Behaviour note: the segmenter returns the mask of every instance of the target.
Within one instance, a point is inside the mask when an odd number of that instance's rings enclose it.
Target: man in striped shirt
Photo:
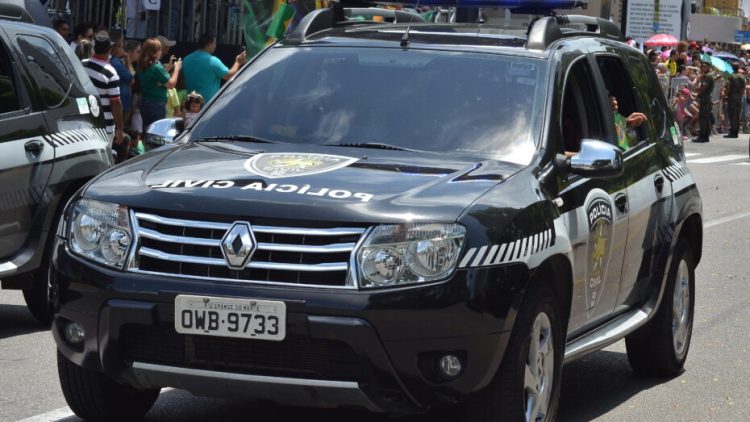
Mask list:
[[[102,104],[103,112],[106,124],[106,130],[113,142],[119,156],[123,144],[124,128],[122,104],[120,100],[119,79],[117,72],[109,61],[113,45],[109,35],[106,31],[99,31],[94,38],[94,54],[90,59],[86,59],[82,63],[93,84],[97,88]],[[127,158],[127,150],[125,154],[120,159]]]

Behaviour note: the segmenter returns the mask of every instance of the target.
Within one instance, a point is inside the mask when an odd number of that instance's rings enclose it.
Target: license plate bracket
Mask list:
[[[279,301],[188,295],[178,295],[175,299],[175,329],[178,333],[188,334],[276,341],[283,341],[286,335],[286,303]]]

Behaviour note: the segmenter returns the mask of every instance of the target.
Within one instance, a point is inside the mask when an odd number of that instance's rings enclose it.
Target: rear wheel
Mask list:
[[[139,390],[116,382],[99,372],[83,368],[70,361],[58,351],[57,356],[59,378],[64,396],[70,408],[76,415],[85,420],[108,421],[132,421],[142,419],[151,408],[158,397],[160,390],[151,389]]]
[[[691,250],[686,241],[681,240],[676,248],[664,293],[659,309],[651,321],[630,335],[626,337],[627,354],[631,366],[636,373],[649,376],[673,376],[679,374],[683,367],[687,357],[691,338],[694,313],[695,281],[694,269],[695,265]]]
[[[521,421],[555,421],[559,401],[562,366],[563,338],[559,305],[551,288],[542,282],[536,282],[529,291],[520,310],[502,363],[492,382],[488,387],[471,398],[466,405],[466,420],[474,422]]]

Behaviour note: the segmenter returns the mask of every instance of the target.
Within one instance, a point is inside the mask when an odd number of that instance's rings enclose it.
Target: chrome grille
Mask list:
[[[233,270],[229,268],[221,250],[221,239],[234,223],[168,217],[145,212],[131,212],[137,239],[137,245],[129,264],[129,271],[205,279],[264,283],[306,285],[347,288],[356,287],[347,277],[352,253],[366,229],[358,227],[298,227],[256,224],[254,219],[249,219],[257,242],[257,248],[245,268],[240,270]]]

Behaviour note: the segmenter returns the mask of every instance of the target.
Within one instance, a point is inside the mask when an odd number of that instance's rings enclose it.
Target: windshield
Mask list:
[[[489,54],[410,49],[326,47],[305,48],[285,47],[268,50],[234,81],[231,88],[215,101],[196,124],[191,138],[248,136],[277,142],[301,144],[376,144],[405,149],[486,157],[528,165],[535,150],[535,138],[541,119],[545,88],[546,64],[541,60]]]

